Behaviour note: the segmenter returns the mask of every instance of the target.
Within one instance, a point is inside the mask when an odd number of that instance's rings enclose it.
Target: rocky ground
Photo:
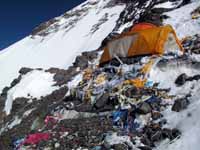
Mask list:
[[[122,104],[121,99],[114,94],[118,93],[119,89],[112,89],[112,92],[106,90],[102,96],[96,100],[95,105],[86,100],[82,101],[77,96],[72,94],[67,94],[70,90],[66,83],[74,79],[74,77],[90,66],[88,60],[93,61],[99,57],[99,50],[96,51],[86,52],[77,57],[73,65],[66,70],[55,68],[51,68],[47,70],[39,69],[23,68],[19,71],[20,75],[11,83],[10,87],[5,87],[0,97],[0,149],[5,150],[10,150],[19,148],[22,149],[46,149],[44,150],[58,149],[63,150],[80,149],[104,150],[108,149],[123,150],[132,149],[151,150],[156,147],[157,143],[162,141],[168,139],[172,142],[180,137],[182,133],[178,129],[165,127],[167,121],[161,112],[171,106],[173,111],[179,112],[187,107],[190,103],[190,95],[180,98],[169,94],[169,89],[160,89],[157,82],[151,87],[147,87],[138,89],[130,86],[123,94],[128,98],[133,98],[137,101],[131,104],[131,108],[128,110],[127,115],[121,115],[119,121],[115,121],[115,116],[116,112],[122,112],[116,107]],[[9,117],[3,111],[4,105],[8,95],[8,91],[17,85],[26,74],[35,70],[44,71],[54,75],[55,86],[59,86],[59,89],[48,95],[39,99],[33,99],[25,97],[14,99],[13,108]],[[194,60],[191,62],[188,56],[194,54],[200,54],[200,34],[194,36],[185,38],[182,43],[186,52],[182,57],[175,59],[181,62],[185,59],[198,66],[199,64]],[[139,18],[141,22],[150,20],[157,24],[162,24],[162,18],[168,17],[161,13],[170,10],[158,9],[149,9]],[[48,134],[48,140],[40,140],[34,144],[26,143],[22,145],[16,143],[36,133],[44,133]],[[175,83],[180,86],[192,80],[199,80],[199,77],[189,77],[184,74],[178,77]],[[110,64],[112,67],[103,66],[104,72],[108,75],[116,74],[112,68],[119,65],[119,61],[113,60]],[[143,56],[136,58],[121,59],[126,65],[141,63]],[[117,24],[123,24],[132,19],[135,14],[132,15],[119,20]],[[128,9],[134,10],[133,3],[129,2]],[[103,45],[113,35],[111,34],[104,40]],[[40,32],[39,27],[33,34]],[[179,7],[188,1],[184,1],[181,5],[176,7]],[[121,16],[125,16],[125,12],[122,12]],[[128,119],[128,128],[125,126]],[[167,63],[165,59],[160,62]],[[132,118],[136,123],[131,122]],[[110,70],[105,71],[106,67]],[[143,98],[144,94],[147,98]],[[97,75],[99,70],[96,70]],[[50,22],[48,23],[54,23],[54,21]]]

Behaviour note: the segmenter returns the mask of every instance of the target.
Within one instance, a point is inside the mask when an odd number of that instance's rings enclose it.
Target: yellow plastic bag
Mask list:
[[[143,88],[144,87],[146,82],[147,82],[147,79],[145,79],[135,78],[137,79],[127,80],[123,83],[127,84],[131,84],[135,86],[137,88]]]
[[[90,80],[92,77],[93,70],[90,68],[88,68],[83,71],[84,72],[83,75],[83,79],[86,80]]]
[[[102,74],[98,75],[94,82],[98,85],[101,84],[106,81],[106,75],[105,74]]]
[[[152,58],[148,63],[143,66],[140,71],[142,74],[146,74],[149,73],[154,63],[154,61]]]

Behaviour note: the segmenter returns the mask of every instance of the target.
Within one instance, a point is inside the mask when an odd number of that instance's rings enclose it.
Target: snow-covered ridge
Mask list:
[[[81,52],[93,50],[97,49],[101,44],[102,40],[112,31],[115,26],[121,12],[125,7],[125,5],[119,4],[109,8],[105,7],[111,0],[102,1],[92,1],[90,0],[77,7],[63,15],[59,17],[55,18],[56,22],[48,27],[47,30],[42,30],[38,33],[49,33],[44,37],[36,34],[33,39],[32,35],[25,38],[13,45],[7,48],[0,53],[0,66],[1,70],[0,79],[0,92],[5,86],[9,86],[10,82],[17,76],[18,76],[18,72],[21,67],[40,68],[49,68],[51,67],[66,68],[71,65],[77,55],[81,54]],[[101,22],[97,27],[94,32],[95,25],[99,23],[100,20]],[[107,17],[104,23],[102,21],[105,16]],[[67,15],[75,13],[71,17]]]
[[[73,15],[69,18],[61,17],[56,18],[57,21],[43,30],[38,34],[32,35],[19,42],[1,53],[0,58],[0,66],[4,72],[0,79],[0,83],[7,85],[9,81],[2,82],[5,79],[13,80],[17,73],[17,67],[27,66],[32,67],[42,67],[46,68],[54,66],[62,68],[67,68],[71,63],[73,59],[78,54],[86,50],[99,47],[102,39],[106,37],[113,29],[119,19],[119,15],[124,9],[124,5],[106,5],[113,1],[102,1],[90,0],[71,11]],[[68,78],[74,78],[71,82],[63,79],[62,73],[57,76],[57,79],[64,81],[65,90],[60,97],[52,92],[58,90],[59,94],[62,87],[55,86],[53,72],[49,71],[45,72],[36,70],[28,73],[22,77],[21,81],[7,91],[4,110],[7,114],[5,123],[0,123],[0,134],[5,132],[9,133],[21,127],[26,127],[24,120],[30,123],[38,119],[36,114],[39,112],[41,118],[44,119],[43,114],[50,114],[49,109],[56,117],[56,110],[63,113],[63,121],[69,119],[77,119],[98,116],[96,113],[83,113],[80,108],[76,111],[72,110],[67,111],[64,109],[72,109],[76,105],[74,101],[68,101],[67,96],[67,85],[69,90],[78,86],[83,77],[82,70],[79,66],[75,65],[78,75],[73,74]],[[181,131],[180,138],[172,141],[167,140],[157,144],[155,149],[162,150],[169,149],[198,150],[199,134],[198,136],[199,128],[198,116],[199,110],[199,81],[186,82],[183,86],[177,87],[174,82],[180,74],[185,73],[189,76],[199,75],[199,68],[191,63],[196,61],[191,58],[191,62],[184,62],[175,58],[175,63],[169,58],[168,62],[164,61],[164,65],[160,64],[153,67],[150,73],[150,80],[159,84],[160,88],[171,88],[170,94],[174,95],[177,97],[184,97],[187,93],[192,94],[190,101],[191,103],[187,109],[178,113],[171,111],[170,107],[162,112],[167,121],[166,128],[176,128]],[[179,36],[184,37],[188,35],[193,35],[198,26],[196,26],[200,19],[192,20],[190,12],[199,5],[199,1],[194,1],[193,3],[170,12],[166,13],[170,18],[165,21],[166,24],[170,23],[176,28]],[[138,149],[137,140],[130,139],[129,135],[125,136],[119,136],[116,134],[112,134],[105,139],[110,145],[119,144],[127,144],[134,149]],[[29,103],[29,99],[32,106],[21,111],[18,106]],[[133,22],[129,22],[120,28],[120,31],[132,25]],[[176,22],[174,15],[176,11],[181,19]],[[184,28],[182,18],[190,28]],[[185,12],[187,7],[192,7],[191,11]],[[19,97],[27,98],[25,103]],[[170,99],[170,103],[174,104],[174,99]],[[137,9],[137,12],[142,12],[144,10]],[[166,7],[166,3],[159,6]],[[198,55],[194,54],[195,58],[198,59]],[[82,12],[77,16],[76,12]],[[140,124],[142,124],[144,126],[148,121]],[[70,21],[74,22],[69,26]],[[67,76],[68,72],[63,75]],[[69,28],[65,28],[66,24]],[[29,115],[29,119],[25,120]],[[70,12],[65,14],[70,15]],[[44,37],[42,32],[45,32]],[[54,108],[50,106],[55,105]],[[127,12],[127,15],[131,12]],[[177,62],[181,62],[179,65]],[[33,102],[38,102],[37,104]],[[0,145],[1,148],[1,140]]]

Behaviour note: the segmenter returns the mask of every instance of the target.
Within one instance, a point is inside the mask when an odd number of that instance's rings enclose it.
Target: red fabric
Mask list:
[[[47,116],[45,119],[45,124],[48,125],[49,123],[56,124],[58,120],[53,116]]]
[[[142,30],[149,29],[157,27],[156,25],[149,23],[139,23],[135,25],[134,25],[131,30],[132,31],[138,31]]]
[[[50,134],[48,133],[34,133],[36,134],[32,134],[28,135],[28,136],[25,140],[23,144],[37,144],[41,141],[44,140],[42,141],[46,141],[50,139]]]

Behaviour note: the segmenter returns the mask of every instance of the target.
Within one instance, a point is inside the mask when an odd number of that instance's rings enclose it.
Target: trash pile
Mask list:
[[[180,136],[180,132],[176,129],[171,129],[163,128],[167,121],[163,117],[162,112],[169,106],[173,104],[175,96],[168,95],[169,89],[161,89],[157,88],[158,84],[148,79],[148,76],[151,69],[161,58],[156,56],[150,57],[141,57],[141,59],[131,65],[123,64],[119,66],[117,65],[112,65],[112,62],[101,67],[97,67],[91,66],[83,71],[83,80],[80,81],[77,87],[70,89],[70,94],[69,99],[76,99],[80,101],[82,108],[78,106],[77,110],[93,112],[100,112],[111,111],[109,117],[112,121],[112,125],[115,130],[117,130],[113,133],[108,135],[116,134],[119,136],[129,135],[134,142],[136,137],[140,141],[137,147],[143,148],[145,147],[150,149],[155,146],[155,143],[165,139],[166,138],[172,140]],[[113,147],[113,145],[109,145],[104,139],[103,147],[107,143],[106,145],[108,149]],[[90,108],[86,107],[86,105],[90,105]]]
[[[183,45],[186,52],[197,54],[200,54],[200,35],[198,34],[194,35],[196,36],[189,36],[184,38],[182,42]]]
[[[70,89],[70,96],[83,102],[89,103],[95,107],[93,108],[100,109],[103,107],[104,103],[106,104],[108,99],[110,99],[110,101],[114,102],[113,99],[117,98],[120,100],[120,104],[123,105],[127,102],[123,100],[124,95],[123,94],[124,92],[133,87],[136,89],[140,88],[149,87],[153,86],[153,85],[152,81],[148,81],[147,77],[151,67],[154,63],[154,62],[153,58],[149,58],[147,57],[140,60],[144,62],[140,62],[130,65],[124,64],[119,66],[119,67],[112,65],[106,65],[103,67],[96,67],[95,69],[91,69],[95,67],[91,66],[89,67],[83,71],[83,76],[77,87]]]
[[[107,64],[102,67],[99,67],[91,65],[77,76],[82,77],[82,80],[79,81],[75,87],[71,88],[68,96],[61,102],[52,107],[48,114],[43,116],[41,115],[35,118],[30,127],[31,132],[28,134],[23,136],[19,136],[12,139],[12,148],[17,150],[30,149],[82,149],[91,149],[95,150],[112,149],[143,149],[151,150],[154,146],[155,148],[157,142],[167,139],[173,140],[179,137],[181,134],[179,130],[166,128],[164,126],[167,122],[162,113],[167,107],[172,105],[174,101],[174,96],[168,95],[169,89],[161,89],[157,88],[158,84],[148,79],[149,72],[154,65],[156,65],[157,60],[162,58],[153,56],[149,57],[141,57],[138,61],[131,65],[123,64],[119,66]],[[130,60],[135,58],[126,58]],[[6,137],[2,140],[5,141]]]

